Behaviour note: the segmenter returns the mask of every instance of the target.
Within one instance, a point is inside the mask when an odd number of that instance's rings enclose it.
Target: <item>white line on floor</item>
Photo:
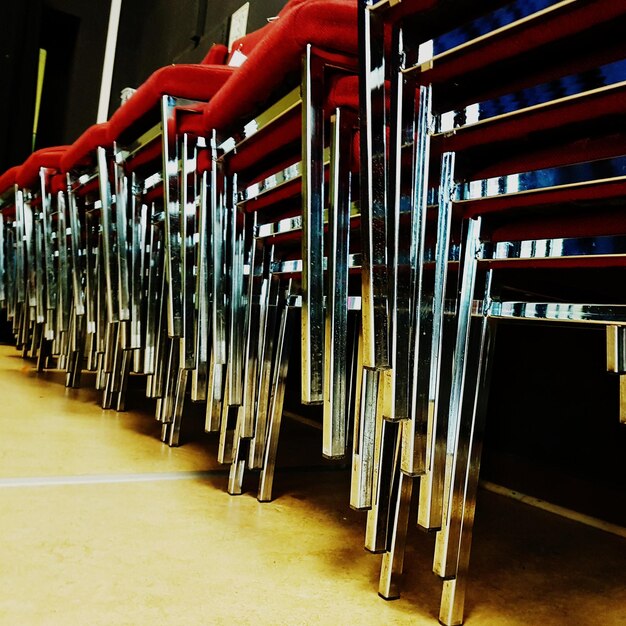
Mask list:
[[[39,487],[90,484],[111,484],[186,480],[201,479],[211,476],[228,474],[228,470],[208,470],[206,471],[188,471],[157,473],[87,475],[65,476],[35,477],[21,477],[0,479],[0,488]]]
[[[483,489],[518,501],[526,504],[560,516],[615,535],[626,538],[626,528],[576,511],[557,505],[487,481],[481,481],[480,484]]]

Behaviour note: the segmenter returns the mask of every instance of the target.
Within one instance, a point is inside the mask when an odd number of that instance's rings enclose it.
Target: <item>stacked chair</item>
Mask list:
[[[351,507],[368,512],[364,547],[383,556],[378,593],[388,600],[399,596],[408,525],[416,508],[418,526],[437,533],[432,569],[444,580],[439,620],[448,626],[462,622],[494,333],[498,319],[597,324],[607,327],[607,368],[626,381],[626,305],[608,282],[620,277],[626,255],[626,224],[618,203],[626,187],[626,134],[622,131],[626,97],[626,46],[622,42],[626,8],[608,0],[490,0],[481,3],[446,0],[290,0],[274,21],[237,41],[230,52],[216,44],[199,65],[172,65],[155,72],[105,123],[92,126],[70,146],[40,150],[0,177],[0,299],[25,357],[37,357],[39,370],[55,366],[67,372],[67,386],[79,386],[83,369],[94,373],[104,408],[124,409],[130,375],[146,377],[146,397],[155,398],[163,441],[178,446],[186,399],[206,403],[206,431],[219,433],[218,460],[230,465],[228,493],[242,494],[246,472],[260,471],[258,500],[270,501],[290,362],[300,367],[301,404],[321,406],[323,457],[351,459]],[[620,404],[626,407],[626,382]]]
[[[388,235],[370,247],[372,306],[362,312],[377,343],[369,358],[406,391],[395,394],[396,412],[385,416],[402,420],[402,435],[397,438],[396,467],[386,480],[396,489],[379,592],[385,597],[397,596],[411,499],[411,477],[419,477],[418,525],[437,532],[433,569],[444,581],[439,621],[448,625],[462,622],[495,323],[499,319],[601,324],[607,327],[608,369],[621,374],[624,312],[620,292],[608,291],[610,278],[623,264],[623,223],[618,200],[623,190],[624,136],[619,127],[623,119],[626,50],[617,35],[624,22],[624,6],[607,2],[456,3],[408,1],[362,3],[363,79],[362,125],[372,127],[360,186],[369,192],[370,222]],[[398,317],[403,313],[406,292],[410,303],[409,370],[405,353],[393,348],[408,341]],[[386,182],[375,181],[377,169],[386,173]],[[376,266],[381,266],[382,281],[376,283]],[[410,419],[403,419],[407,397]]]

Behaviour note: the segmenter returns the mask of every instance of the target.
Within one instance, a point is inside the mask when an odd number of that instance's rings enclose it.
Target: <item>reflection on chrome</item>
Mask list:
[[[560,4],[562,0],[519,0],[471,21],[440,36],[422,43],[419,47],[418,61],[420,65],[428,62],[440,55],[467,44],[472,41],[494,32],[502,28],[510,27],[526,18],[551,7]]]
[[[504,176],[466,182],[458,185],[456,191],[456,201],[467,201],[518,193],[542,190],[580,184],[596,184],[603,182],[620,180],[626,178],[626,155],[614,158],[597,160],[560,167],[542,169]]]
[[[584,95],[605,88],[611,87],[611,91],[626,87],[626,58],[582,73],[569,75],[541,84],[532,86],[519,91],[481,102],[472,104],[463,109],[442,113],[436,120],[436,133],[446,133],[487,120],[494,120],[501,116],[534,108],[555,101]]]

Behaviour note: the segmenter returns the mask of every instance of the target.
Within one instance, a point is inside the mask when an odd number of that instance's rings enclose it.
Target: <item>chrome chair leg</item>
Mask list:
[[[374,490],[371,507],[367,515],[365,543],[365,549],[374,553],[384,552],[387,547],[387,524],[391,503],[391,481],[398,440],[399,423],[383,419],[382,408],[384,400],[379,386],[377,405],[373,480]]]
[[[220,418],[220,433],[217,459],[219,463],[225,464],[232,463],[233,457],[234,439],[236,428],[238,408],[231,405],[230,395],[231,391],[230,386],[231,376],[229,370],[232,366],[232,362],[230,360],[226,367],[224,389],[222,404],[222,412]]]
[[[205,429],[206,432],[221,432],[221,424],[222,408],[225,391],[224,387],[225,381],[224,370],[224,366],[215,362],[215,356],[212,352],[209,370],[206,408]]]
[[[354,429],[352,459],[350,506],[355,509],[360,510],[371,509],[373,501],[373,485],[376,472],[376,447],[375,442],[377,422],[376,417],[377,398],[379,390],[379,371],[363,367],[363,337],[359,318],[358,329],[358,354],[356,362],[356,370],[354,414]]]
[[[455,345],[449,411],[443,505],[442,528],[437,535],[434,563],[434,571],[443,578],[447,578],[454,573],[456,567],[454,555],[458,552],[459,533],[458,528],[462,521],[458,516],[459,502],[463,500],[465,485],[459,475],[457,468],[462,464],[466,446],[472,434],[464,420],[466,420],[463,403],[466,386],[467,369],[473,365],[468,362],[468,354],[471,325],[471,310],[475,288],[477,263],[476,252],[480,234],[480,219],[469,221],[464,254],[460,294],[457,315],[457,329]],[[490,297],[489,280],[487,284],[486,298]]]
[[[383,556],[380,575],[378,592],[380,596],[388,600],[400,597],[400,580],[403,570],[406,541],[408,529],[413,490],[414,478],[405,475],[400,469],[400,442],[398,442],[392,480],[393,484],[391,498],[392,504],[388,522],[386,551]],[[398,431],[398,436],[402,437],[402,432]]]
[[[274,365],[275,343],[276,330],[279,314],[280,280],[274,276],[269,278],[270,282],[267,299],[266,312],[260,334],[261,342],[259,356],[258,391],[257,409],[254,432],[254,437],[250,440],[249,469],[262,469],[267,441],[267,430],[270,413],[270,401],[272,386],[272,373]]]
[[[206,401],[208,397],[208,391],[210,368],[210,349],[211,335],[210,312],[210,288],[209,283],[210,277],[209,266],[210,240],[208,213],[208,198],[211,194],[207,188],[208,180],[207,172],[204,172],[200,179],[199,200],[197,263],[197,272],[195,288],[195,308],[196,312],[195,339],[195,355],[194,368],[192,374],[191,395],[192,401]]]
[[[165,255],[167,283],[167,328],[169,337],[181,337],[183,332],[182,295],[181,204],[179,178],[179,157],[176,139],[169,131],[169,127],[174,111],[170,104],[168,96],[163,96],[161,105],[163,126],[162,133],[162,147],[164,174],[165,245]]]
[[[280,428],[281,423],[291,347],[291,335],[293,331],[293,309],[287,304],[281,314],[275,348],[276,357],[273,380],[271,388],[269,419],[267,427],[266,446],[259,482],[258,501],[263,502],[271,501]]]
[[[347,445],[347,421],[349,393],[348,364],[348,271],[350,212],[350,159],[340,155],[349,155],[354,119],[337,108],[331,122],[331,164],[329,198],[329,240],[327,260],[327,306],[325,324],[324,378],[323,383],[323,431],[322,454],[328,458],[341,458],[345,456]]]
[[[175,395],[173,408],[172,419],[169,429],[168,440],[168,445],[174,447],[180,445],[180,433],[184,411],[184,406],[189,375],[189,370],[179,366],[178,373],[178,377],[176,383]]]
[[[384,45],[384,24],[379,14],[365,10],[359,12],[359,20],[361,55],[360,74],[361,168],[360,204],[362,212],[362,245],[363,253],[362,276],[362,306],[364,349],[364,366],[383,370],[390,366],[389,325],[388,253],[386,235],[388,231],[387,185],[386,106],[385,81],[379,77],[386,75]]]
[[[324,177],[323,140],[323,67],[308,45],[305,54],[302,84],[302,209],[302,301],[301,324],[301,384],[302,404],[317,404],[323,402],[324,350],[324,282],[323,261],[324,257],[323,240]]]
[[[455,626],[462,623],[477,491],[489,385],[495,335],[495,322],[486,315],[474,321],[468,340],[466,365],[464,374],[465,383],[459,411],[458,434],[452,462],[451,493],[448,505],[449,514],[444,529],[448,534],[446,562],[448,579],[444,580],[439,619],[446,626]],[[485,304],[489,297],[489,285],[486,291]]]

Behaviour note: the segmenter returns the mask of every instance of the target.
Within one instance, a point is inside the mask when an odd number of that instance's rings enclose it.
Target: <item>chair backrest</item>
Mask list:
[[[223,44],[213,44],[209,50],[204,58],[202,59],[201,64],[206,65],[221,65],[225,64],[228,55],[228,51],[227,47]]]
[[[69,146],[58,146],[60,147],[45,148],[32,153],[20,168],[16,176],[16,182],[21,187],[28,187],[36,183],[38,178],[40,169],[43,167],[54,169],[60,169],[60,161]]]

